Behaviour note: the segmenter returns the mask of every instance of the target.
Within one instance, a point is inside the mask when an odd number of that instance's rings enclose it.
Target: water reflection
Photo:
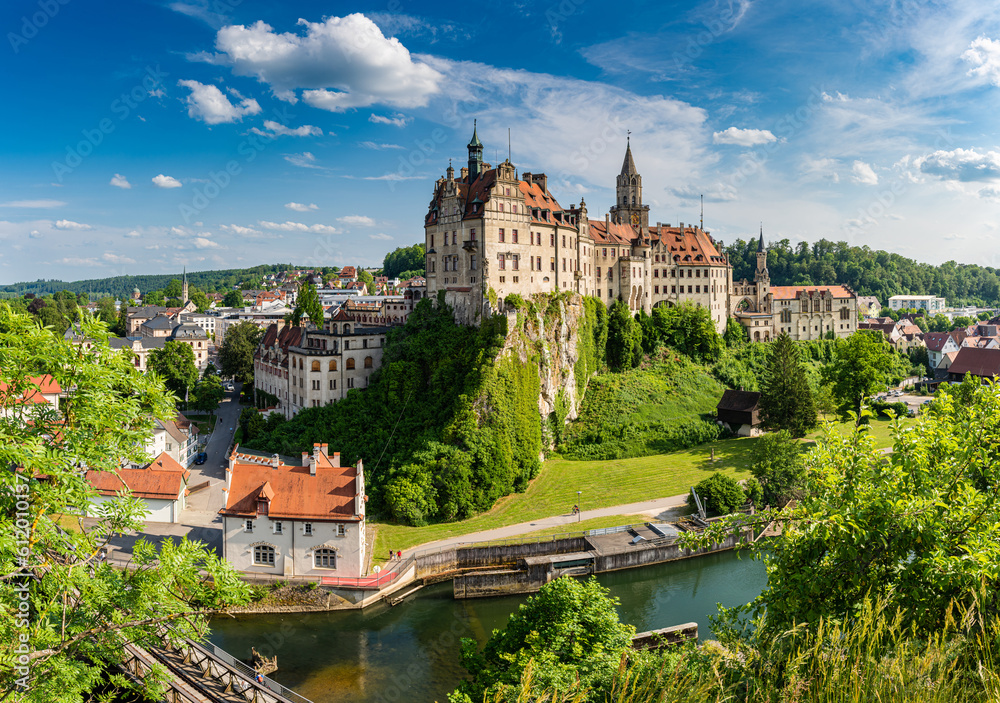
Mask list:
[[[500,628],[523,600],[522,596],[455,601],[450,582],[420,590],[419,594],[393,609],[383,604],[362,611],[229,617],[213,620],[212,641],[239,657],[248,659],[251,645],[265,655],[277,654],[280,669],[273,677],[316,703],[351,703],[443,701],[465,672],[458,663],[459,639],[471,636],[483,643],[493,629]],[[598,579],[621,600],[621,618],[641,631],[694,621],[703,637],[709,632],[708,615],[715,612],[717,602],[729,606],[748,601],[761,591],[765,582],[763,565],[745,556],[740,560],[732,552],[602,575]]]

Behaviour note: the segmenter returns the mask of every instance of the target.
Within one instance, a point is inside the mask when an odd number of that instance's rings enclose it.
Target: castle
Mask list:
[[[731,316],[741,323],[752,341],[766,341],[785,331],[794,339],[819,339],[831,333],[844,338],[857,330],[856,294],[845,286],[771,286],[761,232],[754,280],[734,282],[730,263],[718,243],[699,225],[649,223],[649,207],[642,202],[642,178],[636,167],[629,140],[616,186],[616,203],[602,219],[590,219],[585,201],[563,208],[549,191],[545,174],[519,173],[509,159],[495,167],[483,161],[483,146],[475,129],[468,148],[468,164],[457,177],[450,163],[444,177],[437,179],[425,221],[426,276],[428,297],[445,290],[445,298],[462,321],[475,322],[504,296],[569,291],[601,299],[608,307],[620,298],[633,311],[651,313],[653,307],[688,302],[707,308],[720,334]]]

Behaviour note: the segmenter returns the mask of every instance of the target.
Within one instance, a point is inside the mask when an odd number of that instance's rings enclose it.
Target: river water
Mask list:
[[[235,656],[249,660],[251,646],[266,655],[277,654],[279,670],[271,677],[316,703],[444,703],[464,673],[458,661],[459,639],[474,636],[482,645],[493,629],[502,628],[508,617],[527,596],[463,600],[453,600],[451,582],[426,588],[394,608],[381,604],[360,611],[246,616],[214,619],[210,640]],[[741,559],[733,551],[601,575],[597,579],[620,600],[620,619],[642,631],[697,621],[701,638],[710,636],[708,615],[715,613],[717,602],[727,607],[747,602],[761,592],[766,582],[763,564],[745,551]]]

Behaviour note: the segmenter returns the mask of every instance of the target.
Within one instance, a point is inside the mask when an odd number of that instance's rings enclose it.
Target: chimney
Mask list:
[[[337,452],[333,454],[332,464],[335,468],[339,468],[341,467],[340,460],[340,454],[341,453]]]
[[[311,463],[318,462],[319,458],[322,454],[321,445],[317,443],[314,443],[313,448],[313,455]]]
[[[276,453],[271,456],[271,465],[273,469],[278,469],[280,461],[279,460],[279,455]]]
[[[328,449],[328,444],[325,443],[320,445],[321,451],[323,455],[327,457],[329,456]]]
[[[309,460],[310,456],[308,452],[302,452],[302,461],[301,466],[305,467],[309,466]]]
[[[311,476],[315,476],[317,469],[317,461],[315,457],[309,457],[309,471]]]

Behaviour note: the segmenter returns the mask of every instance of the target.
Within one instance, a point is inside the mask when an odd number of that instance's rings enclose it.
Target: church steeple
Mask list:
[[[188,302],[189,298],[189,289],[188,282],[186,276],[186,265],[183,270],[184,271],[183,276],[182,289],[181,302],[183,306]]]
[[[754,280],[765,284],[769,283],[769,273],[767,267],[767,252],[764,243],[762,229],[762,224],[761,227],[756,255],[757,263],[757,267],[755,273]]]
[[[648,207],[642,204],[642,178],[638,171],[631,151],[629,134],[627,138],[627,146],[621,172],[617,177],[616,186],[616,204],[611,210],[612,220],[617,223],[639,226],[644,228],[648,227]]]
[[[482,171],[483,155],[483,145],[477,135],[477,131],[476,120],[474,120],[474,132],[471,141],[467,146],[469,155],[468,162],[469,183],[472,183]]]

